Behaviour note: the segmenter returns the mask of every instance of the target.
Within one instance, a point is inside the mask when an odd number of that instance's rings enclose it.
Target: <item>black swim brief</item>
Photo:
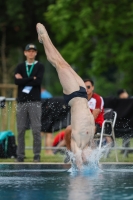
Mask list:
[[[68,104],[68,102],[72,99],[76,97],[86,98],[87,100],[87,93],[85,88],[81,86],[80,87],[79,91],[76,91],[68,95],[64,94],[64,99],[66,104]]]

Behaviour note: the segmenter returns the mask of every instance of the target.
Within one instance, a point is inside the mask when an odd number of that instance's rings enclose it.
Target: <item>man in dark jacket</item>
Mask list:
[[[26,58],[26,61],[20,64],[16,67],[15,74],[15,84],[18,85],[17,107],[17,121],[18,139],[17,156],[17,160],[18,162],[22,162],[24,161],[25,151],[25,141],[24,143],[25,138],[24,137],[26,129],[27,120],[29,117],[33,135],[33,144],[34,162],[38,162],[40,161],[41,141],[41,134],[40,136],[41,128],[41,95],[40,97],[41,89],[41,85],[43,77],[44,72],[44,68],[43,64],[35,60],[35,58],[37,54],[37,49],[35,45],[33,44],[28,44],[25,48],[24,54]]]

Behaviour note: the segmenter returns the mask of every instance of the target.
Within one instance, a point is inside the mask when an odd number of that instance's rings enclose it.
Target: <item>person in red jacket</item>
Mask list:
[[[87,94],[88,100],[88,104],[91,111],[93,115],[95,122],[95,133],[99,133],[101,132],[102,124],[104,120],[104,102],[102,97],[96,93],[94,91],[94,81],[91,79],[86,79],[84,80],[86,87]],[[106,137],[106,142],[109,143],[107,144],[112,143],[112,141],[111,137]]]
[[[92,79],[86,79],[84,80],[86,87],[87,94],[88,100],[88,104],[91,111],[93,115],[95,121],[96,131],[95,131],[96,133],[101,131],[102,124],[104,120],[104,102],[102,97],[96,93],[94,91],[94,83]]]

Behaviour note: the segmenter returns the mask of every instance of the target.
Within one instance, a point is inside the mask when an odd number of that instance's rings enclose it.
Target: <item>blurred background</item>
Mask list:
[[[45,73],[43,81],[45,88],[55,96],[59,96],[62,95],[62,88],[60,85],[57,75],[56,70],[47,62],[43,47],[38,41],[36,29],[36,23],[39,22],[43,23],[46,27],[53,43],[65,59],[82,78],[92,78],[95,83],[95,91],[104,97],[111,97],[116,96],[116,93],[119,88],[126,88],[129,94],[133,94],[133,32],[133,1],[129,0],[94,0],[96,1],[88,0],[36,0],[7,0],[3,1],[1,0],[0,3],[0,84],[14,84],[14,71],[18,63],[22,62],[25,58],[23,54],[24,48],[28,43],[32,43],[36,44],[38,51],[37,59],[45,65]]]

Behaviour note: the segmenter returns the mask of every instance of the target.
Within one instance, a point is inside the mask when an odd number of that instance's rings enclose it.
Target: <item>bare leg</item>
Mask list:
[[[53,137],[52,133],[45,133],[45,147],[52,147]],[[46,149],[45,152],[47,155],[53,155],[53,151],[50,149]]]
[[[47,133],[41,132],[41,136],[45,136],[44,143],[44,147],[52,147],[53,137],[52,133]],[[48,155],[53,155],[53,151],[50,149],[46,149],[44,152]]]
[[[42,24],[38,23],[37,25],[37,29],[39,40],[43,43],[45,51],[47,58],[52,65],[56,68],[59,78],[61,84],[63,88],[63,92],[66,94],[69,94],[75,91],[79,90],[79,86],[81,86],[85,87],[85,85],[81,78],[78,76],[70,66],[63,58],[54,46],[51,41],[45,28]]]
[[[75,141],[71,138],[71,149],[74,154],[75,158],[76,166],[79,168],[77,169],[81,169],[83,164],[82,155],[82,151],[77,145]]]
[[[71,125],[69,126],[65,129],[65,134],[64,138],[66,146],[68,150],[71,150],[71,134],[72,128],[71,130]]]
[[[88,163],[88,158],[91,154],[92,153],[92,149],[88,147],[88,146],[87,144],[86,148],[83,149],[82,154],[83,163],[86,164]]]
[[[94,127],[94,119],[91,115],[90,111],[88,107],[87,99],[78,97],[75,99],[73,98],[70,103],[71,107],[71,123],[72,127],[71,142],[71,149],[75,156],[76,162],[78,168],[81,169],[83,161],[82,158],[82,151],[86,146],[91,138],[93,137]],[[70,94],[73,92],[78,91],[80,86],[84,87],[85,89],[85,85],[81,78],[74,71],[66,61],[65,61],[57,50],[52,43],[45,28],[42,24],[38,23],[37,26],[38,35],[39,39],[43,43],[45,52],[48,60],[56,69],[59,77],[60,82],[63,88],[63,92],[66,94]]]

